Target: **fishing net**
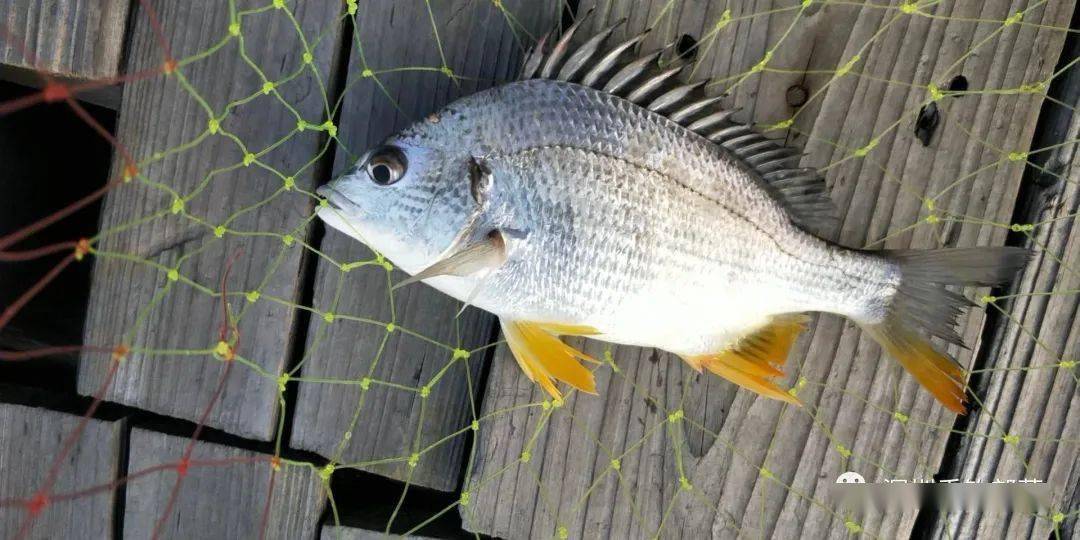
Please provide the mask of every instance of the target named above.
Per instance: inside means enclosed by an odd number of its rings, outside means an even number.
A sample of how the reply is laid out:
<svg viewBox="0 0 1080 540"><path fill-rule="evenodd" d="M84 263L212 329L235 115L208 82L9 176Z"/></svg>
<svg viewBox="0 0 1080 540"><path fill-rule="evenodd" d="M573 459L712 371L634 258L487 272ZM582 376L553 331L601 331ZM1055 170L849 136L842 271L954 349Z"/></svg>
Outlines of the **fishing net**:
<svg viewBox="0 0 1080 540"><path fill-rule="evenodd" d="M238 523L235 535L310 536L325 524L326 534L357 535L356 529L405 534L584 537L907 535L913 528L951 535L1067 535L1077 530L1077 389L1080 336L1074 321L1080 289L1079 178L1069 166L1076 142L1072 2L1033 1L580 1L482 0L144 2L132 6L124 74L115 80L71 86L46 78L42 91L0 105L3 115L60 102L93 127L101 124L70 96L113 82L124 85L115 137L99 129L115 150L108 183L81 199L56 192L51 211L0 235L0 261L11 267L48 262L42 277L4 306L0 329L34 306L56 276L82 265L94 265L83 344L51 343L2 352L2 360L30 364L73 353L79 357L78 391L92 397L85 418L99 418L103 401L154 412L123 436L127 456L118 470L70 459L97 421L66 422L37 475L6 485L0 509L5 535L34 536L58 509L116 495L125 536L192 536L222 520ZM585 37L618 21L612 43L651 27L644 49L671 45L662 60L692 62L691 76L763 132L806 150L803 164L823 171L842 218L830 238L854 247L891 248L1016 244L1033 248L1033 261L1009 289L967 291L978 306L960 325L970 349L949 349L971 372L972 413L957 418L943 410L854 326L831 316L816 317L789 357L784 384L804 403L801 408L761 399L662 353L583 340L576 344L603 361L596 369L599 394L550 399L524 377L496 333L493 319L420 285L391 289L404 276L381 256L317 222L315 187L351 165L370 145L453 99L513 78L525 48L587 13ZM835 482L843 475L890 488L888 481L1045 486L1048 502L1000 516L920 498L898 508L846 504ZM100 201L102 218L93 236L36 241L71 215ZM209 489L215 476L252 479L242 490Z"/></svg>

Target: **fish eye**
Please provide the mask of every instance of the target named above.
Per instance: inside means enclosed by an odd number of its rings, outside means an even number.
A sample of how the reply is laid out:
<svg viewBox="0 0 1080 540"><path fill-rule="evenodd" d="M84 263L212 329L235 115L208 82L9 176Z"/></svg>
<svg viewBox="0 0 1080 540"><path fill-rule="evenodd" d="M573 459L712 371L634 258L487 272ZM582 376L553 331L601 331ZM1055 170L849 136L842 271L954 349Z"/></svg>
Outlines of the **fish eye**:
<svg viewBox="0 0 1080 540"><path fill-rule="evenodd" d="M367 162L366 169L369 178L378 185L385 186L395 183L403 176L407 166L405 156L398 148L391 146L384 146L373 152Z"/></svg>

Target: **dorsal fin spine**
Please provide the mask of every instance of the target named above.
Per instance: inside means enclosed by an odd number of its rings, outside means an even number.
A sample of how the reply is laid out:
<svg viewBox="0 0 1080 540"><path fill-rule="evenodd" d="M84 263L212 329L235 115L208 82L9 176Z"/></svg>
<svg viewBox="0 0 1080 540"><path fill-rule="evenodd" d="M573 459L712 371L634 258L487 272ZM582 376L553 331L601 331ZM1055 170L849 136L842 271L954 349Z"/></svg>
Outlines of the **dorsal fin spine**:
<svg viewBox="0 0 1080 540"><path fill-rule="evenodd" d="M695 101L692 101L681 108L668 115L670 119L678 123L681 123L712 105L717 104L722 98L722 96L715 96L710 98L699 99Z"/></svg>
<svg viewBox="0 0 1080 540"><path fill-rule="evenodd" d="M660 55L660 51L654 51L654 52L644 56L628 64L618 71L604 87L602 90L608 93L619 95L624 88L635 79L647 71L649 64L656 62Z"/></svg>
<svg viewBox="0 0 1080 540"><path fill-rule="evenodd" d="M595 87L603 77L615 67L620 57L628 50L634 47L642 41L649 31L647 30L636 36L621 43L609 51L599 60L595 66L591 68L581 80L581 84L591 87Z"/></svg>
<svg viewBox="0 0 1080 540"><path fill-rule="evenodd" d="M573 81L577 74L596 53L600 47L619 25L623 24L626 20L624 17L614 24L606 28L596 35L591 38L583 45L571 55L559 71L556 79L567 81Z"/></svg>
<svg viewBox="0 0 1080 540"><path fill-rule="evenodd" d="M604 44L625 19L621 19L588 39L582 45L571 51L570 43L584 20L584 16L574 22L548 53L544 52L545 37L526 55L521 79L538 78L560 80L583 85L621 98L667 118L717 145L729 159L739 162L760 179L775 199L787 208L793 222L820 232L833 225L830 213L832 206L824 180L816 169L798 167L802 154L779 140L770 140L749 125L735 122L732 118L740 109L723 110L720 105L722 96L706 97L707 80L695 83L677 82L686 65L678 64L661 67L660 58L675 48L673 44L629 60L623 58L629 50L636 53L648 30L603 51Z"/></svg>
<svg viewBox="0 0 1080 540"><path fill-rule="evenodd" d="M592 11L591 8L587 13L572 24L552 49L540 72L540 78L548 79L552 79L556 69L560 64L568 49L573 36L582 23Z"/></svg>
<svg viewBox="0 0 1080 540"><path fill-rule="evenodd" d="M665 70L653 76L648 78L635 89L626 95L626 99L640 105L651 95L655 92L668 80L680 73L684 66L680 65Z"/></svg>

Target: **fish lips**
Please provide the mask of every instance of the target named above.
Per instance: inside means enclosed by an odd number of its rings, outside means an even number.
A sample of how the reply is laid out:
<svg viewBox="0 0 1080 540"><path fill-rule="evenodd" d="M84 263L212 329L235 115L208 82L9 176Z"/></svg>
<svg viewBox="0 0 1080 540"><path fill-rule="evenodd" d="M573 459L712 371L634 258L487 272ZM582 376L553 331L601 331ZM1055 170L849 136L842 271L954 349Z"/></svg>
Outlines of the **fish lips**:
<svg viewBox="0 0 1080 540"><path fill-rule="evenodd" d="M328 205L335 210L349 210L356 211L360 206L340 192L334 189L329 183L316 189L316 194L326 200Z"/></svg>

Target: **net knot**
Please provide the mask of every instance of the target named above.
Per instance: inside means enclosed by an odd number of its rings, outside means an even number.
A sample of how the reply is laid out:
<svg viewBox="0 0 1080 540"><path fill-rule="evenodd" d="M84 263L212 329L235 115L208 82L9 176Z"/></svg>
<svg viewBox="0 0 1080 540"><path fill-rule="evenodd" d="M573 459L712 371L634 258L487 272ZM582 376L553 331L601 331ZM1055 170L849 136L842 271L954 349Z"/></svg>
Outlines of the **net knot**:
<svg viewBox="0 0 1080 540"><path fill-rule="evenodd" d="M51 103L68 99L71 95L70 90L66 85L55 82L50 82L42 89L42 98L47 103Z"/></svg>
<svg viewBox="0 0 1080 540"><path fill-rule="evenodd" d="M90 253L92 248L88 239L86 238L82 238L77 241L74 252L74 257L76 261L82 261L86 254Z"/></svg>
<svg viewBox="0 0 1080 540"><path fill-rule="evenodd" d="M232 361L235 357L235 351L230 345L230 344L222 340L217 343L214 350L215 355L225 361Z"/></svg>
<svg viewBox="0 0 1080 540"><path fill-rule="evenodd" d="M38 515L49 503L49 497L43 493L36 493L26 504L27 511L32 515Z"/></svg>
<svg viewBox="0 0 1080 540"><path fill-rule="evenodd" d="M115 347L112 352L112 358L114 362L122 362L126 358L130 351L129 347L123 344L120 344Z"/></svg>
<svg viewBox="0 0 1080 540"><path fill-rule="evenodd" d="M837 70L836 77L842 77L849 73L853 68L855 64L861 60L861 55L856 54L845 63L841 68Z"/></svg>
<svg viewBox="0 0 1080 540"><path fill-rule="evenodd" d="M726 9L716 23L714 27L714 31L719 31L730 24L732 18L731 9Z"/></svg>
<svg viewBox="0 0 1080 540"><path fill-rule="evenodd" d="M324 483L329 482L329 481L335 470L335 466L331 463L327 463L323 468L319 470L318 474Z"/></svg>
<svg viewBox="0 0 1080 540"><path fill-rule="evenodd" d="M124 169L122 178L125 183L129 182L138 175L138 168L134 164L128 163Z"/></svg>

